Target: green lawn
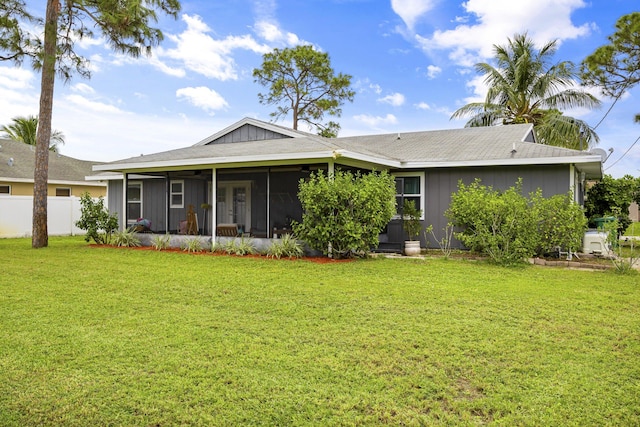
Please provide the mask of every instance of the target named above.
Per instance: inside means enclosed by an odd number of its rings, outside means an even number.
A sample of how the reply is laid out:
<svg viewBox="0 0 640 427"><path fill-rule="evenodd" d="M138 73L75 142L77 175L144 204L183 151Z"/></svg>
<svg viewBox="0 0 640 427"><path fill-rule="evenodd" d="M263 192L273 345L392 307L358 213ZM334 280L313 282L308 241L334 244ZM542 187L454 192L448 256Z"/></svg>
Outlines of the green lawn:
<svg viewBox="0 0 640 427"><path fill-rule="evenodd" d="M626 236L640 236L640 222L633 222L627 229L624 234Z"/></svg>
<svg viewBox="0 0 640 427"><path fill-rule="evenodd" d="M640 421L640 275L622 276L607 272L576 271L545 267L507 269L473 261L385 259L325 264L297 261L231 257L93 247L78 238L50 238L50 247L32 251L29 239L0 240L0 256L4 261L0 280L0 426L28 426L321 425L490 425L573 426L638 425Z"/></svg>

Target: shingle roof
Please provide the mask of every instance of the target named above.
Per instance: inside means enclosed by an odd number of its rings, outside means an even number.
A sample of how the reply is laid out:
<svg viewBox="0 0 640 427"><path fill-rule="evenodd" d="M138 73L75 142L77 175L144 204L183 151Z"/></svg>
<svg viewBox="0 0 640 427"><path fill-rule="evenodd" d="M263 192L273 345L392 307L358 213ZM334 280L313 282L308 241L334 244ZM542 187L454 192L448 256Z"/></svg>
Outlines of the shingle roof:
<svg viewBox="0 0 640 427"><path fill-rule="evenodd" d="M458 162L507 159L521 159L575 156L584 156L583 152L535 143L525 141L532 130L532 125L526 124L505 126L468 128L363 136L337 138L336 143L346 149L392 158L404 162Z"/></svg>
<svg viewBox="0 0 640 427"><path fill-rule="evenodd" d="M425 167L504 164L561 163L572 163L576 161L590 165L590 170L597 175L601 169L598 157L585 152L534 143L533 128L531 124L471 128L344 137L332 139L290 130L288 138L254 141L207 144L207 142L220 137L222 131L190 147L126 159L103 165L98 170L128 170L180 166L253 162L285 161L308 158L325 159L337 155L392 167ZM231 131L246 123L274 130L275 125L252 119L244 119L224 130Z"/></svg>
<svg viewBox="0 0 640 427"><path fill-rule="evenodd" d="M19 142L7 139L0 139L0 179L5 180L33 180L34 176L35 162L35 147ZM96 162L87 161L81 160L50 152L48 167L49 165L48 181L84 182L86 176L94 174L92 167ZM13 159L11 167L9 164L11 159Z"/></svg>

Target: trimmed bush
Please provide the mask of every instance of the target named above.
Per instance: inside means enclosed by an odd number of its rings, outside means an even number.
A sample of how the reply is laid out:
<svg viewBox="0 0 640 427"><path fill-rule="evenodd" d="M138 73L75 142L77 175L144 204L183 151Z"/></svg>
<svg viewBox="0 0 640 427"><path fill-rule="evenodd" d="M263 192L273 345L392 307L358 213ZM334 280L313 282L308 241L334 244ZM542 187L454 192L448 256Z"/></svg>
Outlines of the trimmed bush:
<svg viewBox="0 0 640 427"><path fill-rule="evenodd" d="M298 195L303 207L302 223L293 222L294 234L311 247L335 258L346 258L364 255L379 244L378 236L396 212L395 185L393 177L386 172L362 174L345 171L337 171L332 175L326 176L322 170L310 175L309 179L300 181Z"/></svg>
<svg viewBox="0 0 640 427"><path fill-rule="evenodd" d="M571 193L544 199L540 190L530 194L528 198L522 195L522 180L518 179L515 186L503 191L499 191L481 184L477 178L470 186L459 181L457 192L452 195L452 201L446 215L456 227L463 228L454 235L469 249L486 254L496 263L506 265L518 263L534 255L541 255L554 251L557 247L575 252L581 247L583 234L586 229L586 219L581 207L574 203Z"/></svg>

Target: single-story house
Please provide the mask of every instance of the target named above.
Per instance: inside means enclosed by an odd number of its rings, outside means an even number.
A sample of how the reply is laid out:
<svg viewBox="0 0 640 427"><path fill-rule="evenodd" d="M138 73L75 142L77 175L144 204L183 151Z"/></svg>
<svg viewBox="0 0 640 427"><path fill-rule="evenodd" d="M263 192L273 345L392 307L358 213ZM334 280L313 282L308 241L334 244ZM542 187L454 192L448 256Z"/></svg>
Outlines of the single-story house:
<svg viewBox="0 0 640 427"><path fill-rule="evenodd" d="M161 233L185 232L185 220L196 217L196 227L190 226L190 231L205 235L221 235L230 223L240 232L261 238L272 238L287 232L292 220L301 220L302 208L297 196L299 181L315 170L323 170L329 173L337 169L389 171L396 179L398 206L402 206L405 199L413 199L423 211L423 226L433 225L436 234L446 226L445 212L460 180L468 184L477 178L497 189L506 189L522 178L525 193L541 188L545 197L573 191L577 203L582 203L585 180L602 178L602 158L599 154L537 144L531 124L344 137L330 139L250 118L245 118L189 147L131 158L94 166L94 171L112 173L108 187L108 207L119 216L121 227L136 223L141 217L151 222L151 230ZM382 245L399 249L406 238L399 217L390 222L381 237ZM435 240L428 240L421 232L422 246L437 247Z"/></svg>
<svg viewBox="0 0 640 427"><path fill-rule="evenodd" d="M0 237L15 237L31 235L35 160L35 147L24 143L8 139L0 139ZM51 151L49 157L48 186L48 227L50 234L74 234L79 231L73 224L80 216L79 197L87 191L93 197L107 196L107 181L95 180L87 181L87 177L94 174L92 167L97 163L68 157Z"/></svg>

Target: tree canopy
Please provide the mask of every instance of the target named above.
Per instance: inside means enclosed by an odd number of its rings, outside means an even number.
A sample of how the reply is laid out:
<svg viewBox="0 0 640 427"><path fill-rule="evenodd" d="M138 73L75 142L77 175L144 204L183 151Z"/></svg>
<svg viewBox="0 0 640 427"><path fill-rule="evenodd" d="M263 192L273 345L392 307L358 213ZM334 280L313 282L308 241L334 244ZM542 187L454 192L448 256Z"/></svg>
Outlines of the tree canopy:
<svg viewBox="0 0 640 427"><path fill-rule="evenodd" d="M11 124L0 126L0 131L4 132L4 136L10 139L30 145L35 146L38 123L38 118L35 116L28 116L26 117L14 117ZM56 130L52 130L49 146L49 151L58 152L58 146L65 143L65 139L64 134L60 131Z"/></svg>
<svg viewBox="0 0 640 427"><path fill-rule="evenodd" d="M608 37L610 43L599 47L581 63L581 77L584 85L599 86L605 95L618 98L625 92L640 82L640 12L633 12L619 18L615 26L616 30L614 34ZM635 120L640 123L640 114L636 114Z"/></svg>
<svg viewBox="0 0 640 427"><path fill-rule="evenodd" d="M180 9L180 1L173 0L47 0L45 18L37 17L29 11L24 0L3 0L0 4L0 60L11 61L19 65L26 59L30 59L34 68L41 72L41 83L35 159L32 241L33 248L48 246L47 215L47 192L49 143L51 139L51 124L54 86L56 74L68 80L75 71L85 78L90 76L87 59L76 53L75 44L78 40L100 36L116 51L135 57L143 53L150 53L152 47L156 46L164 39L161 30L150 26L158 20L158 10L175 18ZM44 27L44 33L29 31L30 26Z"/></svg>
<svg viewBox="0 0 640 427"><path fill-rule="evenodd" d="M584 121L564 115L562 110L573 108L594 108L600 105L599 100L583 90L576 87L577 72L572 62L566 61L551 64L551 60L557 49L557 41L552 41L537 49L531 39L525 34L517 34L504 46L494 45L495 60L496 66L486 63L475 64L476 71L484 76L489 90L484 101L467 104L453 113L451 119L469 117L466 127L533 123L538 142L553 145L576 149L585 149L598 143L599 139L594 130Z"/></svg>
<svg viewBox="0 0 640 427"><path fill-rule="evenodd" d="M253 75L256 82L268 88L268 93L258 93L259 103L267 105L277 105L277 110L270 115L277 120L292 113L293 129L297 129L300 121L305 122L317 129L321 136L336 137L340 127L338 123L331 121L323 124L324 114L340 117L342 111L341 107L345 101L352 102L356 92L350 89L351 76L340 73L336 75L331 65L329 55L316 50L311 46L305 45L292 48L278 49L263 55L262 67L253 70Z"/></svg>

